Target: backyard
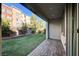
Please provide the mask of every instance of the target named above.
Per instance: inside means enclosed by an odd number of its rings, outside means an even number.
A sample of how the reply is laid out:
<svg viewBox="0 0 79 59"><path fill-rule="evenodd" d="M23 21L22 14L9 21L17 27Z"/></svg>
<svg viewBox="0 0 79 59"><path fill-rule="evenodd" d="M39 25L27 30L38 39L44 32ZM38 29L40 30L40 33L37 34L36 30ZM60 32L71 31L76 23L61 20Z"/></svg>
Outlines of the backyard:
<svg viewBox="0 0 79 59"><path fill-rule="evenodd" d="M45 34L39 33L41 34L34 34L26 36L16 38L4 40L2 42L2 51L3 49L2 54L4 56L23 56L27 55L35 49L39 44L45 40Z"/></svg>

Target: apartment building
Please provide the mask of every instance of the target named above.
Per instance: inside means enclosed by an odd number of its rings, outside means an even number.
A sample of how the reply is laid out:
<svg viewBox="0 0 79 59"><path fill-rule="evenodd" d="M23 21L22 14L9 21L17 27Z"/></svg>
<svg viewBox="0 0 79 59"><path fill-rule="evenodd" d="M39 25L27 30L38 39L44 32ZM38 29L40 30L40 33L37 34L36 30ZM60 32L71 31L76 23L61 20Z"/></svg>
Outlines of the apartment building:
<svg viewBox="0 0 79 59"><path fill-rule="evenodd" d="M8 19L10 23L10 30L11 30L17 33L16 34L16 35L20 35L19 34L18 30L22 28L21 27L23 26L23 23L30 24L30 17L26 15L20 10L18 8L11 6L13 7L8 6L4 4L2 4L2 19Z"/></svg>
<svg viewBox="0 0 79 59"><path fill-rule="evenodd" d="M31 17L30 16L26 16L26 21L28 28L31 23Z"/></svg>
<svg viewBox="0 0 79 59"><path fill-rule="evenodd" d="M10 26L13 18L12 15L13 15L12 12L12 8L6 5L2 4L2 19L5 20L3 19L8 19L10 23Z"/></svg>

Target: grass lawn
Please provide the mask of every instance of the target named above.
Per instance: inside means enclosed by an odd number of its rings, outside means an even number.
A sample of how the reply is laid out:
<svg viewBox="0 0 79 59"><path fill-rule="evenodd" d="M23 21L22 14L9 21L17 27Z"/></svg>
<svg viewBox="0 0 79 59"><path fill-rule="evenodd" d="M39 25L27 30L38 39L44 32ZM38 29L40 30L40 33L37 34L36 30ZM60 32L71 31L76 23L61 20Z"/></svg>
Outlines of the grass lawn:
<svg viewBox="0 0 79 59"><path fill-rule="evenodd" d="M11 56L23 56L27 55L33 50L44 40L45 40L45 34L35 34L27 36L11 39L7 40L3 40L2 43L2 55Z"/></svg>

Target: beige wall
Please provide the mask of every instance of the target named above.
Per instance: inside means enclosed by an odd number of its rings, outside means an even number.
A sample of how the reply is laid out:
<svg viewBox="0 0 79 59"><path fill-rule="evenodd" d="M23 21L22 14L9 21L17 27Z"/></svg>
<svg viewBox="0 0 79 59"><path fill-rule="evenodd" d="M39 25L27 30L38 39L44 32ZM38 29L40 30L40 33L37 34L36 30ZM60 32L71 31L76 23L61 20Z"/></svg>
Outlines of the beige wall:
<svg viewBox="0 0 79 59"><path fill-rule="evenodd" d="M62 43L65 51L66 51L66 17L64 12L63 18L55 20L49 21L49 39L54 39L61 40Z"/></svg>
<svg viewBox="0 0 79 59"><path fill-rule="evenodd" d="M30 16L26 16L26 22L28 26L31 22L31 17Z"/></svg>
<svg viewBox="0 0 79 59"><path fill-rule="evenodd" d="M12 14L13 18L12 25L11 26L11 30L16 31L18 26L21 27L20 22L21 24L22 20L21 18L23 18L22 15L21 11L17 10L19 9L14 8L12 9L13 11L13 16ZM18 18L19 21L17 21Z"/></svg>
<svg viewBox="0 0 79 59"><path fill-rule="evenodd" d="M54 21L50 21L49 24L49 38L52 39L56 39L60 40L61 38L61 28L60 21L56 20L52 20Z"/></svg>
<svg viewBox="0 0 79 59"><path fill-rule="evenodd" d="M61 41L63 45L65 52L66 50L66 9L65 9L63 17L61 21Z"/></svg>
<svg viewBox="0 0 79 59"><path fill-rule="evenodd" d="M63 18L61 22L61 41L63 45L65 52L66 50L66 37L65 32L66 34L65 29L65 19Z"/></svg>
<svg viewBox="0 0 79 59"><path fill-rule="evenodd" d="M11 27L10 29L14 31L16 30L16 17L18 17L14 14L16 14L16 9L15 8L11 9L13 10L13 16L12 14L13 18L12 22Z"/></svg>

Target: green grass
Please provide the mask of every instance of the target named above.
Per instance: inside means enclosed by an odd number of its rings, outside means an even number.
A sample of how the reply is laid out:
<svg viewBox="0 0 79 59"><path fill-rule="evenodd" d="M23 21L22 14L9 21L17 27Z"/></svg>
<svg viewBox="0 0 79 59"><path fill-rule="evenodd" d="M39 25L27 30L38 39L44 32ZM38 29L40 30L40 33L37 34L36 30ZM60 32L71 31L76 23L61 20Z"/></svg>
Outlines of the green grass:
<svg viewBox="0 0 79 59"><path fill-rule="evenodd" d="M34 34L32 35L26 36L12 39L7 40L3 40L2 43L2 55L3 55L6 56L4 55L9 56L23 56L27 55L33 50L44 40L45 40L45 34Z"/></svg>

